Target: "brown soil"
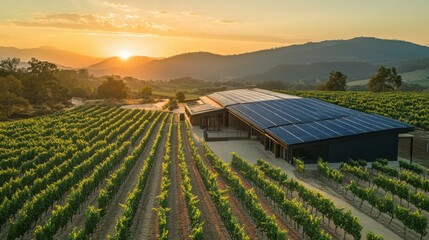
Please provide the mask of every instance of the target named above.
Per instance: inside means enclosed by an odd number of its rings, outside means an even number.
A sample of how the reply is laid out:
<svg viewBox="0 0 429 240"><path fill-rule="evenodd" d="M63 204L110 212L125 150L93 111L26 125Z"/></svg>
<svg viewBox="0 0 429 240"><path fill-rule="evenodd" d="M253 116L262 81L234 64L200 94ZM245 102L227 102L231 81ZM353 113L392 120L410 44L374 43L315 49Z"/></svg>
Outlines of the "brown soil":
<svg viewBox="0 0 429 240"><path fill-rule="evenodd" d="M279 227L282 229L287 231L287 235L288 239L302 239L302 234L295 228L294 227L292 222L286 220L286 217L283 216L280 211L277 210L272 204L270 200L263 196L263 195L259 190L259 188L255 187L255 192L259 200L259 202L266 213L271 216L274 216ZM250 189L253 188L253 184L252 184L239 173L232 168L231 168L235 175L239 177L241 180L246 189Z"/></svg>
<svg viewBox="0 0 429 240"><path fill-rule="evenodd" d="M206 239L230 239L229 235L217 211L216 207L212 201L210 195L206 189L201 176L191 156L189 145L184 127L182 125L182 137L184 144L185 157L189 170L190 175L191 183L193 187L193 193L198 197L199 201L197 205L201 212L201 215L204 221L203 230L205 240Z"/></svg>
<svg viewBox="0 0 429 240"><path fill-rule="evenodd" d="M158 221L157 214L155 210L159 205L156 197L160 194L161 190L162 168L162 164L164 152L166 137L164 133L157 148L155 159L150 173L148 177L148 181L143 191L143 195L138 207L131 229L130 228L132 239L156 239L158 232ZM169 123L166 123L164 127L167 130Z"/></svg>
<svg viewBox="0 0 429 240"><path fill-rule="evenodd" d="M235 216L240 225L244 227L244 230L247 236L251 239L264 239L265 237L262 232L257 229L256 224L252 218L246 210L245 206L241 202L238 197L236 197L232 190L225 191L225 196L228 198L233 216ZM210 162L205 156L202 148L199 146L199 151L202 158L205 163L209 169L213 172L218 173L214 167ZM221 191L224 191L225 189L229 189L229 187L221 176L217 178L217 183Z"/></svg>
<svg viewBox="0 0 429 240"><path fill-rule="evenodd" d="M108 233L113 234L116 222L119 219L123 212L123 208L119 205L125 203L126 198L128 197L128 193L134 188L138 180L138 176L146 158L149 154L150 150L155 138L157 130L159 129L159 125L157 125L154 130L149 139L148 143L145 148L142 154L139 158L139 160L129 174L122 184L119 190L115 196L112 200L107 210L105 215L98 225L97 229L90 239L107 239Z"/></svg>
<svg viewBox="0 0 429 240"><path fill-rule="evenodd" d="M169 189L168 198L168 206L171 208L167 215L167 228L169 231L169 239L189 239L190 229L191 231L191 225L185 200L181 185L182 183L182 177L177 156L177 144L172 144L172 152L171 150L172 161L170 170L170 174L171 184ZM171 138L172 136L173 143L177 142L177 120L177 116L175 119Z"/></svg>

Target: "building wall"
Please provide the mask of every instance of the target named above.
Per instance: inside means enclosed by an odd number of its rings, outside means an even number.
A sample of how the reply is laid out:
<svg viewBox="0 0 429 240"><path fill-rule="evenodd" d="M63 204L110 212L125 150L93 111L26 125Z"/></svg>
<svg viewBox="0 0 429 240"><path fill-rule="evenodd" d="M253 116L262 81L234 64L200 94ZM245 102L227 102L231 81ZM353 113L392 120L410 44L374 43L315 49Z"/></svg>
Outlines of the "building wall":
<svg viewBox="0 0 429 240"><path fill-rule="evenodd" d="M398 134L390 134L386 135L380 135L370 136L354 140L342 141L328 144L328 162L339 162L347 160L348 158L357 159L363 159L367 161L373 161L378 158L389 159L387 160L392 161L397 160L398 156Z"/></svg>
<svg viewBox="0 0 429 240"><path fill-rule="evenodd" d="M228 113L228 118L227 116L228 122L228 127L231 128L239 130L248 131L250 131L250 126L246 123L229 112Z"/></svg>

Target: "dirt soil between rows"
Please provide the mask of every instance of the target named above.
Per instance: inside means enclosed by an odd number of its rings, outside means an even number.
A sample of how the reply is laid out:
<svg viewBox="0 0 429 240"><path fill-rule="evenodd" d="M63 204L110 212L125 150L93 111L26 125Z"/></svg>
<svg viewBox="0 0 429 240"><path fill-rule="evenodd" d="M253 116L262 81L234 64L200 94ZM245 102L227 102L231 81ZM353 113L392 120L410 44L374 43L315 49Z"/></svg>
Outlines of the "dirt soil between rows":
<svg viewBox="0 0 429 240"><path fill-rule="evenodd" d="M171 162L170 174L171 184L169 189L168 198L168 206L171 208L167 215L167 226L169 239L190 239L189 237L191 230L191 226L190 219L188 213L188 209L185 200L183 191L181 186L182 182L182 175L179 164L178 155L178 147L177 143L178 137L177 125L178 125L177 121L178 119L176 114L172 131L172 141Z"/></svg>
<svg viewBox="0 0 429 240"><path fill-rule="evenodd" d="M199 201L197 205L201 212L201 215L204 221L203 229L204 239L230 239L229 235L222 221L214 203L213 203L209 194L205 187L200 174L191 155L190 147L186 133L183 124L181 130L184 148L186 162L189 169L190 178L193 189L193 193L197 196Z"/></svg>

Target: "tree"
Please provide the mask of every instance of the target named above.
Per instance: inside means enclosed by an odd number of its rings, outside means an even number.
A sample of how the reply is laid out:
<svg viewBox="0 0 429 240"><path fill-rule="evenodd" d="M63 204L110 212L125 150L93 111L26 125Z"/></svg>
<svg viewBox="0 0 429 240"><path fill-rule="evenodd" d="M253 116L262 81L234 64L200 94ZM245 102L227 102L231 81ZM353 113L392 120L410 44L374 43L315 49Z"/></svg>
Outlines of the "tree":
<svg viewBox="0 0 429 240"><path fill-rule="evenodd" d="M23 91L23 87L21 81L10 75L7 77L0 77L0 115L5 118L8 118L11 114L28 106L28 101L24 98L22 96Z"/></svg>
<svg viewBox="0 0 429 240"><path fill-rule="evenodd" d="M140 93L143 99L144 98L149 98L152 94L152 88L148 86L146 86L142 88L140 92Z"/></svg>
<svg viewBox="0 0 429 240"><path fill-rule="evenodd" d="M398 89L402 84L402 77L396 73L396 69L394 67L390 68L386 68L383 66L381 66L370 80L368 84L368 89L373 92L393 91Z"/></svg>
<svg viewBox="0 0 429 240"><path fill-rule="evenodd" d="M179 102L183 102L184 101L186 97L185 98L185 93L181 91L177 92L175 96L176 96L176 98Z"/></svg>
<svg viewBox="0 0 429 240"><path fill-rule="evenodd" d="M0 77L2 76L4 77L8 75L12 75L18 71L18 67L20 63L20 59L18 58L8 58L1 61L0 62Z"/></svg>
<svg viewBox="0 0 429 240"><path fill-rule="evenodd" d="M127 97L128 91L129 90L124 81L120 79L116 80L115 79L114 77L109 77L105 80L104 80L97 90L100 97L114 99L123 99Z"/></svg>
<svg viewBox="0 0 429 240"><path fill-rule="evenodd" d="M324 85L318 86L318 90L337 91L345 91L346 89L347 77L348 76L338 71L333 71L329 73L329 78Z"/></svg>
<svg viewBox="0 0 429 240"><path fill-rule="evenodd" d="M67 90L61 86L57 77L58 73L58 69L56 65L52 63L45 61L41 61L33 58L28 62L29 66L25 77L22 81L24 86L24 96L28 99L30 103L35 104L47 104L52 106L59 103L67 103L70 98Z"/></svg>

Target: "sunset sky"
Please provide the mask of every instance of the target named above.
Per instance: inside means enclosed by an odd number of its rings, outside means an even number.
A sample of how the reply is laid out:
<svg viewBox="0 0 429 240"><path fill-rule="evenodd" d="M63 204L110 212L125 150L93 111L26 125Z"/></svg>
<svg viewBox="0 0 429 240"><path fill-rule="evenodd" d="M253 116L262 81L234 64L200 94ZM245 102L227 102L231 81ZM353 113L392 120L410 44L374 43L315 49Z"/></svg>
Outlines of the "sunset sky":
<svg viewBox="0 0 429 240"><path fill-rule="evenodd" d="M155 1L135 0L122 1L92 0L0 0L0 46L12 46L20 48L33 48L47 45L88 55L102 57L124 54L164 57L186 52L207 51L222 54L232 54L313 41L332 39L347 39L359 36L372 36L381 38L405 40L429 46L428 18L429 0L289 0L236 0L232 1L170 0Z"/></svg>

